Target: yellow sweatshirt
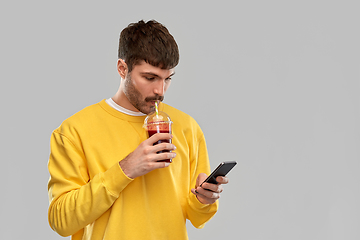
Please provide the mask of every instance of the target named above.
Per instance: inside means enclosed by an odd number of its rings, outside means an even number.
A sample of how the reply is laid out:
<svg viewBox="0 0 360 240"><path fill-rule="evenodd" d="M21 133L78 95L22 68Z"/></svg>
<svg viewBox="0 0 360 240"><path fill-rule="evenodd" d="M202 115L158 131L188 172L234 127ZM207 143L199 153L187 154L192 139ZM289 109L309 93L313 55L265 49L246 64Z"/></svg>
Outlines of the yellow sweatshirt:
<svg viewBox="0 0 360 240"><path fill-rule="evenodd" d="M186 219L190 220L195 227L200 228L217 212L218 203L207 205L201 204L189 190L195 186L197 175L202 172L209 174L210 169L205 140L202 131L196 122L191 117L180 111L163 103L159 106L161 111L168 113L173 122L173 143L178 148L174 151L178 154L168 168L155 170L143 176L133 179L128 178L122 171L118 163L147 138L145 130L142 126L145 117L137 117L124 114L112 108L104 100L82 110L64 121L60 127L54 131L51 137L51 152L48 165L50 176L48 187L50 204L48 215L50 227L62 236L72 235L72 240L103 240L184 239L188 239L186 228Z"/></svg>

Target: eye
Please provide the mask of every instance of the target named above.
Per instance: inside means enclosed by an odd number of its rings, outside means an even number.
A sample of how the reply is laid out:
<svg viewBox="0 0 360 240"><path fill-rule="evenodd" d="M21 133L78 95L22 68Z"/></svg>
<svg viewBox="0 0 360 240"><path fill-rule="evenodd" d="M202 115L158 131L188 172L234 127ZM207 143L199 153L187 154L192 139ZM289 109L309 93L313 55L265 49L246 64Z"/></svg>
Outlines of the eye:
<svg viewBox="0 0 360 240"><path fill-rule="evenodd" d="M155 80L155 77L149 77L145 76L145 79L149 81L151 81Z"/></svg>

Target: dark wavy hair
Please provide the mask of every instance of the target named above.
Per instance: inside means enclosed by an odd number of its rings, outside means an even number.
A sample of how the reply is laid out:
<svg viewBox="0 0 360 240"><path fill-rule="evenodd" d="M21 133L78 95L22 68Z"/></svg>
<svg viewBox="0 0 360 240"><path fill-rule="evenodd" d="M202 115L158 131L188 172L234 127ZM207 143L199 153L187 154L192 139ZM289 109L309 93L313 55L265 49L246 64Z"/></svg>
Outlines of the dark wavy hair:
<svg viewBox="0 0 360 240"><path fill-rule="evenodd" d="M118 58L124 60L127 64L129 73L131 72L134 66L143 60L151 65L165 69L170 69L175 67L179 61L179 52L177 44L174 38L165 26L155 20L151 20L146 23L142 20L138 22L129 24L120 34L118 54Z"/></svg>

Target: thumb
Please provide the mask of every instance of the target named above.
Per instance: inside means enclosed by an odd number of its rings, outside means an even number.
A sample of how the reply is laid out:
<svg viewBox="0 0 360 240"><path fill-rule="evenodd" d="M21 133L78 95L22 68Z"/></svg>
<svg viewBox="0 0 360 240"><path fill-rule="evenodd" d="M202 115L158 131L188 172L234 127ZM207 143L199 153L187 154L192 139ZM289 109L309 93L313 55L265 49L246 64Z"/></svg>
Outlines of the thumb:
<svg viewBox="0 0 360 240"><path fill-rule="evenodd" d="M196 187L199 187L206 179L208 177L207 174L203 173L200 173L197 178L196 183Z"/></svg>

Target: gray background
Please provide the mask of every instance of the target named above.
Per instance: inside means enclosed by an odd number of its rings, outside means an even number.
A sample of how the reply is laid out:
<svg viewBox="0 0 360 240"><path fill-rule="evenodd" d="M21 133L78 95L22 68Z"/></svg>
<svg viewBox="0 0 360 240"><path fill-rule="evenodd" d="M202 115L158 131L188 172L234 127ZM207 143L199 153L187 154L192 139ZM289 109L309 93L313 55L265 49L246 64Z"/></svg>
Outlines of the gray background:
<svg viewBox="0 0 360 240"><path fill-rule="evenodd" d="M189 239L303 240L322 239L360 239L360 182L359 119L360 62L359 1L278 1L129 1L1 1L0 6L1 43L0 47L1 77L1 170L0 239L63 239L50 229L47 222L47 193L49 144L50 134L66 118L85 107L115 94L120 80L116 71L118 33L132 21L155 19L166 25L179 43L181 59L165 101L191 115L200 123L207 139L212 169L222 160L237 160L239 165L229 174L232 183L227 185L221 199L219 213L200 231L188 224Z"/></svg>

